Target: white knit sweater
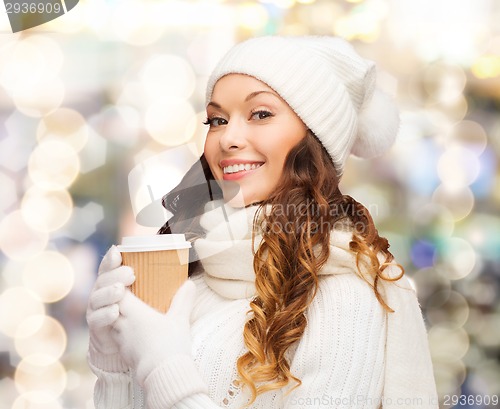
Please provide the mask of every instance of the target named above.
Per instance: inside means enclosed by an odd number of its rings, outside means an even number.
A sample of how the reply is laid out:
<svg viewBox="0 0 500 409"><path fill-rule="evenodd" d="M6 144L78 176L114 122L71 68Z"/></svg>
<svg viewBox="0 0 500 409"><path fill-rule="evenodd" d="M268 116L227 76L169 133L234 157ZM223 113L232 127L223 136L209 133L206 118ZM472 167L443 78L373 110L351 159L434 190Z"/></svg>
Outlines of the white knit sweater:
<svg viewBox="0 0 500 409"><path fill-rule="evenodd" d="M288 354L292 373L302 381L301 386L286 394L290 387L261 394L250 407L256 409L334 408L438 408L437 398L424 323L415 293L404 277L395 283L381 282L385 300L396 312L387 314L376 299L372 288L356 272L354 255L349 251L350 232L332 231L330 259L321 271L319 291L307 311L307 326L301 339ZM90 365L98 377L95 389L96 409L144 408L153 409L199 409L242 408L248 401L250 394L234 382L237 378L236 360L246 351L242 335L244 324L248 318L249 300L254 291L249 217L242 211L229 211L228 224L220 214L208 213L202 217L202 224L209 232L206 239L197 241L195 248L200 255L205 272L192 278L197 286L197 299L192 315L192 358L181 357L175 362L164 363L146 383L147 405L144 392L135 383L132 375L104 372ZM389 266L387 275L399 275L399 269Z"/></svg>

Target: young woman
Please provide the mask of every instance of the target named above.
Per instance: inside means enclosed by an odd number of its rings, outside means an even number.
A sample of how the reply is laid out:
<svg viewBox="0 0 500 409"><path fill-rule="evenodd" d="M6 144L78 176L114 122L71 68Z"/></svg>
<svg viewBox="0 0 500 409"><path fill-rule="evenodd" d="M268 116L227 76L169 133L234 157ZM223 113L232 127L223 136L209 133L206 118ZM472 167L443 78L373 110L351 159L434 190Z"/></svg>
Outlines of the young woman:
<svg viewBox="0 0 500 409"><path fill-rule="evenodd" d="M339 190L339 182L349 153L368 158L382 153L392 144L398 128L398 114L391 100L375 88L375 66L359 56L347 42L333 37L260 37L243 42L230 50L217 66L209 80L207 90L207 124L209 128L200 167L194 167L175 190L165 197L164 205L175 214L159 233L183 232L193 243L189 279L178 291L167 314L159 314L125 289L134 281L133 270L121 265L120 253L113 246L104 258L90 299L87 317L90 330L89 364L98 378L95 389L95 403L97 408L202 409L231 408L438 408L437 399L424 323L415 294L389 250L388 240L380 237L366 208Z"/></svg>

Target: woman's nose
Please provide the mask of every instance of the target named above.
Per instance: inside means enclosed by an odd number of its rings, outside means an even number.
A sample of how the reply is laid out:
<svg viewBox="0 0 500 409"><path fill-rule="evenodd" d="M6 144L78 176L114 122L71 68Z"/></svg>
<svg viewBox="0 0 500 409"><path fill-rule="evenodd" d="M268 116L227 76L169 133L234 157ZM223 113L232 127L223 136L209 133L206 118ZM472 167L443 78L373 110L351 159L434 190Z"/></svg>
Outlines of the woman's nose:
<svg viewBox="0 0 500 409"><path fill-rule="evenodd" d="M232 120L225 127L224 131L219 141L221 150L225 151L229 151L240 150L246 146L246 138L245 133L246 131L244 125L238 124L236 120Z"/></svg>

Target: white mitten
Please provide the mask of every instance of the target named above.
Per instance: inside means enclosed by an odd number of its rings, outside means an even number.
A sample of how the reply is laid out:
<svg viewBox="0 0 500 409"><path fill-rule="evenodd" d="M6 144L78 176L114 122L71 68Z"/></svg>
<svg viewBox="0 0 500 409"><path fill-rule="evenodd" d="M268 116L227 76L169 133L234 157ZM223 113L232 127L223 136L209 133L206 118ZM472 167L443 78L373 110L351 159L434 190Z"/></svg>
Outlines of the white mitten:
<svg viewBox="0 0 500 409"><path fill-rule="evenodd" d="M114 337L120 348L121 355L129 366L134 370L138 381L142 386L150 373L164 361L174 356L191 356L190 314L194 303L196 286L188 279L179 289L175 295L168 311L164 315L146 304L130 292L126 290L125 295L119 304L120 314L113 326L115 330Z"/></svg>
<svg viewBox="0 0 500 409"><path fill-rule="evenodd" d="M112 327L119 315L118 303L122 300L126 292L125 287L131 285L135 279L133 271L130 267L121 265L122 261L121 255L115 246L112 246L105 255L99 267L98 276L90 296L86 316L89 329L89 363L100 370L110 372L128 372L128 366L119 353L118 346L111 335Z"/></svg>

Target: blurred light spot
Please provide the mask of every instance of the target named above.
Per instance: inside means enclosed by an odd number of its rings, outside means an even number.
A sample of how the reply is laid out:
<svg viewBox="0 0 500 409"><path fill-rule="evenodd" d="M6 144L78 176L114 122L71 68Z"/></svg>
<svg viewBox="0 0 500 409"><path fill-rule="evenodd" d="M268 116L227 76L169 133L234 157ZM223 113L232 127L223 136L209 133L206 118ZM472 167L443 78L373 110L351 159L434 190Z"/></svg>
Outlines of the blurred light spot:
<svg viewBox="0 0 500 409"><path fill-rule="evenodd" d="M95 132L93 128L89 128L89 138L87 143L79 154L80 160L80 173L84 174L104 165L105 163L108 150L108 143L101 135ZM123 134L123 139L126 139L127 134Z"/></svg>
<svg viewBox="0 0 500 409"><path fill-rule="evenodd" d="M111 26L115 35L123 41L133 45L141 46L153 43L160 37L164 28L154 22L158 19L154 15L154 10L148 2L142 2L131 0L129 1L116 3L113 8Z"/></svg>
<svg viewBox="0 0 500 409"><path fill-rule="evenodd" d="M37 120L26 116L16 110L3 122L7 130L7 134L4 138L0 140L0 166L13 172L17 172L25 168L31 153L34 148L36 141L33 136L36 131L36 124Z"/></svg>
<svg viewBox="0 0 500 409"><path fill-rule="evenodd" d="M208 127L203 122L206 120L207 116L205 110L196 114L196 128L193 136L190 141L196 145L200 157L204 150L204 146L207 135Z"/></svg>
<svg viewBox="0 0 500 409"><path fill-rule="evenodd" d="M480 365L485 358L485 354L483 349L479 348L476 343L471 343L468 350L466 355L465 355L463 360L467 367L473 369ZM470 337L471 335L467 328L466 329Z"/></svg>
<svg viewBox="0 0 500 409"><path fill-rule="evenodd" d="M3 218L0 222L0 248L5 254L8 257L15 260L21 260L30 258L44 250L48 242L48 237L47 233L41 232L34 229L26 223L21 211L16 210Z"/></svg>
<svg viewBox="0 0 500 409"><path fill-rule="evenodd" d="M344 4L337 2L327 2L321 1L315 3L313 7L299 7L294 10L294 15L297 15L296 26L297 24L296 31L305 30L307 35L311 32L307 32L308 28L313 22L316 32L329 33L333 33L334 25L332 23L345 14ZM276 32L282 29L276 26L280 23L278 22L274 24ZM271 19L272 23L276 19ZM274 13L270 15L274 17Z"/></svg>
<svg viewBox="0 0 500 409"><path fill-rule="evenodd" d="M467 221L461 227L459 236L466 238L481 255L483 259L488 260L497 263L500 252L500 235L497 233L500 232L500 217L493 214L489 214L476 212L467 219Z"/></svg>
<svg viewBox="0 0 500 409"><path fill-rule="evenodd" d="M258 30L264 27L268 20L268 15L266 9L261 5L257 3L246 2L239 5L237 9L237 23L240 27L251 30Z"/></svg>
<svg viewBox="0 0 500 409"><path fill-rule="evenodd" d="M0 395L3 407L7 409L11 409L10 403L14 402L18 396L15 386L15 384L12 378L4 375L0 379ZM7 365L10 363L4 361ZM7 406L3 405L7 402ZM21 408L25 409L25 407Z"/></svg>
<svg viewBox="0 0 500 409"><path fill-rule="evenodd" d="M443 237L450 237L454 230L454 222L453 217L446 207L431 203L423 206L415 211L413 216L414 226L414 235L419 238L428 237L438 240Z"/></svg>
<svg viewBox="0 0 500 409"><path fill-rule="evenodd" d="M427 65L423 77L423 86L430 97L439 102L447 105L452 104L456 101L461 98L466 84L466 77L465 73L461 67L457 65L438 63Z"/></svg>
<svg viewBox="0 0 500 409"><path fill-rule="evenodd" d="M480 57L475 61L471 67L471 71L477 78L481 79L494 78L500 76L500 56L496 55L485 55Z"/></svg>
<svg viewBox="0 0 500 409"><path fill-rule="evenodd" d="M494 183L493 187L494 187L493 191L490 193L494 203L498 206L500 203L500 175L495 175Z"/></svg>
<svg viewBox="0 0 500 409"><path fill-rule="evenodd" d="M102 206L93 202L89 202L83 207L75 207L73 211L71 219L65 227L67 230L66 235L78 241L83 242L96 232L96 225L104 219L104 211Z"/></svg>
<svg viewBox="0 0 500 409"><path fill-rule="evenodd" d="M418 139L398 146L398 153L395 157L398 174L399 178L403 184L413 191L419 194L426 195L432 193L439 183L439 179L436 170L438 159L441 151L432 139ZM418 166L415 164L418 160Z"/></svg>
<svg viewBox="0 0 500 409"><path fill-rule="evenodd" d="M138 111L142 112L147 109L148 103L148 97L142 83L138 81L127 81L122 87L119 93L116 97L116 104L119 105L130 106L137 109Z"/></svg>
<svg viewBox="0 0 500 409"><path fill-rule="evenodd" d="M474 196L471 190L467 187L459 189L454 189L449 186L442 184L433 192L432 199L433 203L443 206L449 210L456 222L457 221L463 219L470 214L474 206Z"/></svg>
<svg viewBox="0 0 500 409"><path fill-rule="evenodd" d="M412 275L419 296L419 300L424 303L435 293L440 292L447 292L451 291L450 281L438 273L434 267L432 268L427 268L421 269Z"/></svg>
<svg viewBox="0 0 500 409"><path fill-rule="evenodd" d="M69 193L65 190L57 190L47 191L33 185L25 194L22 200L21 207L22 214L28 225L37 230L43 232L49 232L57 230L65 224L70 218L73 206L72 199Z"/></svg>
<svg viewBox="0 0 500 409"><path fill-rule="evenodd" d="M462 147L457 146L447 149L441 156L438 163L438 174L443 184L452 189L458 189L471 184L476 179L479 174L480 166L477 156L471 151Z"/></svg>
<svg viewBox="0 0 500 409"><path fill-rule="evenodd" d="M478 344L486 348L497 349L500 347L500 315L495 313L489 313L483 314L481 322L481 330L477 332L476 336Z"/></svg>
<svg viewBox="0 0 500 409"><path fill-rule="evenodd" d="M473 271L476 263L476 254L470 243L460 238L453 237L448 239L443 243L443 247L438 254L436 261L439 265L439 272L449 279L452 280L458 280L464 278Z"/></svg>
<svg viewBox="0 0 500 409"><path fill-rule="evenodd" d="M212 30L200 32L194 36L186 51L186 55L189 61L197 75L198 93L201 101L204 101L205 87L208 77L226 51L233 45L235 40L223 30Z"/></svg>
<svg viewBox="0 0 500 409"><path fill-rule="evenodd" d="M352 189L350 189L348 194L356 198L356 200L363 204L367 209L375 222L383 220L389 216L390 212L390 207L384 191L370 184L362 184Z"/></svg>
<svg viewBox="0 0 500 409"><path fill-rule="evenodd" d="M148 98L152 101L158 99L162 99L166 96L173 99L188 99L194 91L196 79L193 71L189 63L178 55L153 55L145 64L139 75L140 80L146 91Z"/></svg>
<svg viewBox="0 0 500 409"><path fill-rule="evenodd" d="M466 148L471 151L476 155L480 155L486 147L488 142L486 132L482 125L477 122L469 120L464 120L459 122L453 127L450 130L448 138L446 142L449 148L458 146Z"/></svg>
<svg viewBox="0 0 500 409"><path fill-rule="evenodd" d="M6 210L16 202L17 198L16 185L13 179L2 172L0 172L0 197L2 198L0 202L0 210Z"/></svg>
<svg viewBox="0 0 500 409"><path fill-rule="evenodd" d="M61 405L57 400L58 396L50 392L46 391L31 391L22 394L15 400L11 409L64 409Z"/></svg>
<svg viewBox="0 0 500 409"><path fill-rule="evenodd" d="M60 396L64 390L66 383L66 371L62 364L58 361L48 364L39 364L42 360L41 356L36 356L32 358L30 356L23 359L19 364L16 369L14 377L18 391L22 393L33 391L45 392L54 396Z"/></svg>
<svg viewBox="0 0 500 409"><path fill-rule="evenodd" d="M334 32L335 34L349 40L360 39L367 42L375 41L379 37L381 16L386 12L386 8L384 4L380 2L372 2L370 3L364 3L358 6L354 9L350 13L340 17L335 21Z"/></svg>
<svg viewBox="0 0 500 409"><path fill-rule="evenodd" d="M471 306L469 311L469 315L468 319L464 325L464 328L471 337L475 340L477 333L483 330L483 312L476 306L475 299L469 296L470 290L466 295L471 303ZM478 345L476 341L474 345ZM472 285L476 284L473 281Z"/></svg>
<svg viewBox="0 0 500 409"><path fill-rule="evenodd" d="M139 140L141 128L141 116L136 108L128 105L106 105L100 112L89 119L89 123L98 133L101 136L108 140L124 146L131 147L135 145Z"/></svg>
<svg viewBox="0 0 500 409"><path fill-rule="evenodd" d="M439 396L459 394L460 387L465 380L467 372L464 363L460 360L456 360L452 361L433 361L433 367L436 383L438 395ZM444 341L443 347L446 346L446 341Z"/></svg>
<svg viewBox="0 0 500 409"><path fill-rule="evenodd" d="M471 301L474 301L478 305L493 305L495 301L496 295L496 291L495 286L488 282L475 281L468 284L470 288L467 293L471 295Z"/></svg>
<svg viewBox="0 0 500 409"><path fill-rule="evenodd" d="M80 17L82 22L86 28L94 33L102 39L108 35L109 21L114 5L113 3L109 3L105 0L95 0L79 4L81 16Z"/></svg>
<svg viewBox="0 0 500 409"><path fill-rule="evenodd" d="M500 366L495 358L492 358L485 360L479 364L471 374L471 385L474 386L475 390L481 392L483 397L487 395L491 396L499 394L500 376ZM490 399L490 405L486 406L482 408L494 407Z"/></svg>
<svg viewBox="0 0 500 409"><path fill-rule="evenodd" d="M468 104L467 100L465 96L461 95L454 100L450 100L443 102L434 103L428 104L430 103L425 104L427 110L438 110L445 114L448 119L453 122L457 122L463 120L466 115L468 111Z"/></svg>
<svg viewBox="0 0 500 409"><path fill-rule="evenodd" d="M37 140L42 141L53 139L62 139L67 143L72 146L76 152L80 151L86 143L88 138L88 131L86 122L82 115L76 111L68 108L60 108L45 116L40 121L37 130Z"/></svg>
<svg viewBox="0 0 500 409"><path fill-rule="evenodd" d="M45 35L29 35L23 40L34 46L37 50L41 51L44 57L46 65L46 69L43 73L43 78L52 78L58 75L62 67L64 60L64 54L58 42L54 40L49 36Z"/></svg>
<svg viewBox="0 0 500 409"><path fill-rule="evenodd" d="M44 303L52 303L58 301L66 296L70 291L74 282L74 270L70 262L63 254L52 251L47 251L39 254L27 262L23 272L23 279L25 286L33 291Z"/></svg>
<svg viewBox="0 0 500 409"><path fill-rule="evenodd" d="M145 127L151 137L161 144L169 146L175 146L186 142L192 137L196 127L196 115L191 105L185 101L158 100L149 106L145 114Z"/></svg>
<svg viewBox="0 0 500 409"><path fill-rule="evenodd" d="M27 289L20 287L14 287L6 290L0 294L0 310L2 313L0 316L0 331L10 337L14 338L18 330L19 326L23 321L31 316L40 315L44 314L45 310L43 303L38 299L34 293Z"/></svg>
<svg viewBox="0 0 500 409"><path fill-rule="evenodd" d="M34 356L41 354L47 359L52 360L47 362L53 363L61 357L66 349L67 339L66 333L63 327L58 321L51 317L43 315L32 316L21 322L15 336L15 347L20 357L25 358L31 355Z"/></svg>
<svg viewBox="0 0 500 409"><path fill-rule="evenodd" d="M43 81L48 68L47 60L41 48L37 47L35 43L26 39L8 44L2 50L5 63L3 64L3 68L0 72L0 84L11 93L20 88L34 86Z"/></svg>
<svg viewBox="0 0 500 409"><path fill-rule="evenodd" d="M76 178L79 172L80 164L78 156L72 147L65 142L54 140L42 141L33 152L29 159L28 168L29 174L34 183L42 189L52 190L64 189L71 185Z"/></svg>
<svg viewBox="0 0 500 409"><path fill-rule="evenodd" d="M0 285L0 292L2 287L1 285L3 281L4 287L2 288L17 287L24 287L22 278L22 274L20 274L25 265L25 261L17 261L10 259L6 259L2 266L1 278Z"/></svg>
<svg viewBox="0 0 500 409"><path fill-rule="evenodd" d="M442 291L437 293L433 294L431 298L427 300L426 307L426 315L430 324L445 324L451 328L457 328L463 326L467 320L469 313L469 306L466 299L459 293L455 291Z"/></svg>
<svg viewBox="0 0 500 409"><path fill-rule="evenodd" d="M261 2L265 3L269 3L274 5L280 8L282 8L286 9L290 8L295 5L295 0L261 0Z"/></svg>
<svg viewBox="0 0 500 409"><path fill-rule="evenodd" d="M63 83L59 78L54 78L47 81L38 83L30 87L18 88L13 95L13 100L17 108L20 111L29 116L36 117L41 117L60 107L63 101L65 92Z"/></svg>
<svg viewBox="0 0 500 409"><path fill-rule="evenodd" d="M470 186L471 189L477 200L489 198L495 190L494 186L498 163L498 159L496 154L491 147L487 147L480 155L478 159L480 166L480 171L478 176Z"/></svg>
<svg viewBox="0 0 500 409"><path fill-rule="evenodd" d="M452 328L442 325L435 325L430 328L428 335L431 354L433 360L441 362L454 362L460 360L466 353L469 347L469 338L467 332L462 328Z"/></svg>
<svg viewBox="0 0 500 409"><path fill-rule="evenodd" d="M416 267L421 268L429 267L433 265L436 252L436 248L431 242L423 240L416 240L413 244L411 250L410 256L413 263Z"/></svg>
<svg viewBox="0 0 500 409"><path fill-rule="evenodd" d="M82 377L79 373L74 370L68 370L67 373L67 381L66 390L74 390L80 387L82 383Z"/></svg>
<svg viewBox="0 0 500 409"><path fill-rule="evenodd" d="M391 243L391 252L395 257L397 262L406 267L410 262L410 247L411 238L407 231L404 232L404 234L391 231L390 230L380 229L379 232L381 236L387 238L388 242Z"/></svg>

